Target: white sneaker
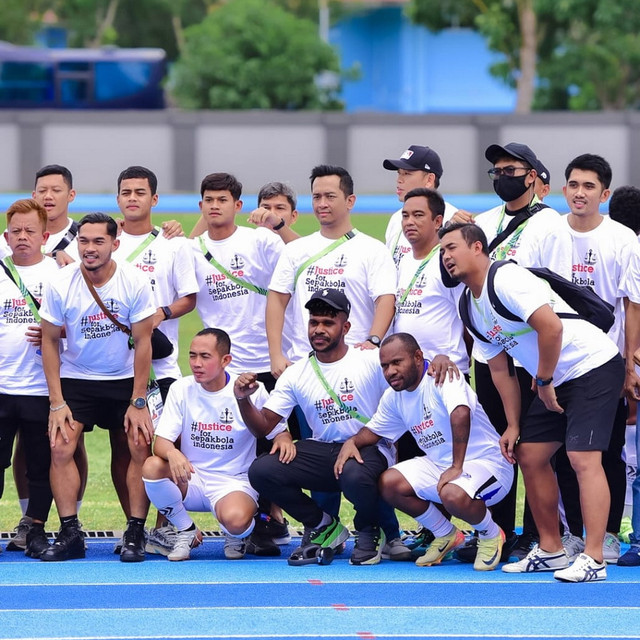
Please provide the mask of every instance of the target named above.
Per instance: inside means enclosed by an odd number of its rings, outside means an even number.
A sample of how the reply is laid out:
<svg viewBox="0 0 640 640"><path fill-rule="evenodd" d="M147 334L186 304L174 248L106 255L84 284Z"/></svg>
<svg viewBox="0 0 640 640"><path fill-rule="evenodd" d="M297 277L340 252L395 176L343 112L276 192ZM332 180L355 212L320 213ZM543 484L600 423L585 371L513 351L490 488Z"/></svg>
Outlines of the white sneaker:
<svg viewBox="0 0 640 640"><path fill-rule="evenodd" d="M177 539L178 531L169 523L161 527L150 529L147 533L145 551L152 554L158 554L166 556L173 550Z"/></svg>
<svg viewBox="0 0 640 640"><path fill-rule="evenodd" d="M225 557L230 560L235 560L244 558L246 551L246 541L247 540L233 537L225 533L224 553Z"/></svg>
<svg viewBox="0 0 640 640"><path fill-rule="evenodd" d="M196 528L195 529L182 531L177 532L175 544L172 551L167 554L167 559L171 561L182 561L190 559L190 551L201 544L202 540L202 532Z"/></svg>
<svg viewBox="0 0 640 640"><path fill-rule="evenodd" d="M608 532L605 535L603 543L603 559L605 563L616 564L620 556L621 548L620 542L617 536Z"/></svg>
<svg viewBox="0 0 640 640"><path fill-rule="evenodd" d="M570 567L554 572L554 578L564 582L579 582L598 581L605 580L607 576L605 563L599 563L586 554L582 553L577 558Z"/></svg>
<svg viewBox="0 0 640 640"><path fill-rule="evenodd" d="M570 533L566 533L562 538L562 544L570 561L575 560L578 555L584 552L585 544L583 539Z"/></svg>
<svg viewBox="0 0 640 640"><path fill-rule="evenodd" d="M552 571L568 567L569 563L569 559L565 550L553 552L548 552L541 550L537 544L536 544L523 560L503 565L502 571L508 573L518 573L533 572Z"/></svg>

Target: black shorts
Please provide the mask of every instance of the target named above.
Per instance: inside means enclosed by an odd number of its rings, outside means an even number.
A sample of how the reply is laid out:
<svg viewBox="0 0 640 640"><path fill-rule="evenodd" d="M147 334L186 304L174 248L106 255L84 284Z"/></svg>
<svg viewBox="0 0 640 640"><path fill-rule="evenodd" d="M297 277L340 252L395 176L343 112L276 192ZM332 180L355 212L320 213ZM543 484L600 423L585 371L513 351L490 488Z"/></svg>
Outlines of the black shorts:
<svg viewBox="0 0 640 640"><path fill-rule="evenodd" d="M108 430L124 429L124 416L129 406L133 390L133 378L129 378L117 380L90 380L61 378L63 396L71 410L74 420L84 425L84 431L92 431L95 425Z"/></svg>
<svg viewBox="0 0 640 640"><path fill-rule="evenodd" d="M520 442L560 442L565 444L567 451L604 451L608 449L614 420L624 381L625 369L622 357L618 355L607 363L579 377L561 384L555 389L558 402L564 410L562 414L548 411L538 396L534 399L523 422L520 438Z"/></svg>

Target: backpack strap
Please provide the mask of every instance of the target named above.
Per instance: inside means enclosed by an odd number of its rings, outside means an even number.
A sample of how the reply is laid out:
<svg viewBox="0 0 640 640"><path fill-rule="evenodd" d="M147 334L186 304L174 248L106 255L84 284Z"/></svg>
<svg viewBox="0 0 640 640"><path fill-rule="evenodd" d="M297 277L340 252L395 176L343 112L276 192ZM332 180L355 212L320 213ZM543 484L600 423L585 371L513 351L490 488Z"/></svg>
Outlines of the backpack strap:
<svg viewBox="0 0 640 640"><path fill-rule="evenodd" d="M490 303L495 312L507 320L520 322L524 322L524 320L509 310L497 296L494 284L495 274L498 269L505 264L511 263L516 264L513 260L503 260L493 262L490 266L487 277L487 290Z"/></svg>
<svg viewBox="0 0 640 640"><path fill-rule="evenodd" d="M489 343L490 341L486 337L479 333L477 329L473 326L470 315L471 293L469 289L466 286L464 291L460 297L458 305L461 319L464 325L471 334L477 339L483 342Z"/></svg>

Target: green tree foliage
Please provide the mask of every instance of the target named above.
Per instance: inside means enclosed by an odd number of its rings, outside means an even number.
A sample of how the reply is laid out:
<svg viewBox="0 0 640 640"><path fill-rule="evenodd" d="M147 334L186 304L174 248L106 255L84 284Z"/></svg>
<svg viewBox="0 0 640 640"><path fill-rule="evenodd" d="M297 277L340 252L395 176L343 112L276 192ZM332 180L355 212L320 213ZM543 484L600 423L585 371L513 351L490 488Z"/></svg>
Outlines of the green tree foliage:
<svg viewBox="0 0 640 640"><path fill-rule="evenodd" d="M489 48L504 55L503 60L490 68L491 73L521 91L523 75L532 76L530 56L534 56L534 70L536 75L535 94L529 102L535 109L620 109L640 106L640 8L638 0L412 0L407 11L412 20L434 31L456 26L473 28L486 37ZM528 4L534 15L534 23L523 29ZM527 34L533 37L527 42Z"/></svg>
<svg viewBox="0 0 640 640"><path fill-rule="evenodd" d="M42 13L46 8L46 4L40 0L3 0L0 4L0 39L14 44L23 45L31 44L33 41L33 37L40 27L42 17Z"/></svg>
<svg viewBox="0 0 640 640"><path fill-rule="evenodd" d="M244 109L303 109L336 108L335 87L323 89L314 81L319 74L328 72L339 73L338 57L331 47L318 38L316 25L306 20L300 19L267 0L235 0L213 9L201 23L186 28L183 53L174 66L171 83L173 94L179 105L185 108Z"/></svg>

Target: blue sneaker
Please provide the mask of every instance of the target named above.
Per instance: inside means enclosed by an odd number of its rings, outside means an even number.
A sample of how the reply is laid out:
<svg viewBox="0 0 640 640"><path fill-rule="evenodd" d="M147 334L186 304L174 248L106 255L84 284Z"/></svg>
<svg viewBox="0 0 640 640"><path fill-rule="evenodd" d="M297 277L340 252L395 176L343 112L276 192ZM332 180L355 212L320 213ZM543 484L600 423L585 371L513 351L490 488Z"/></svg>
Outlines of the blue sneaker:
<svg viewBox="0 0 640 640"><path fill-rule="evenodd" d="M640 566L640 544L631 544L630 548L621 556L619 558L617 562L617 566Z"/></svg>

